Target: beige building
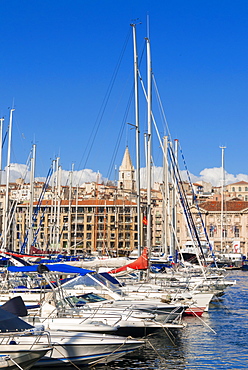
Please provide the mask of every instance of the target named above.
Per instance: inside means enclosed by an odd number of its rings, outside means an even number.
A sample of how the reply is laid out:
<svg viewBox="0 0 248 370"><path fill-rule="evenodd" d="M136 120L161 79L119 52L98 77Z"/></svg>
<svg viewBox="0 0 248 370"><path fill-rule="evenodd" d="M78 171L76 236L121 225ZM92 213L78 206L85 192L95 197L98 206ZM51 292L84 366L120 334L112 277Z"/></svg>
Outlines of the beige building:
<svg viewBox="0 0 248 370"><path fill-rule="evenodd" d="M226 191L227 191L230 198L238 197L240 200L248 201L248 182L242 181L234 183L225 186Z"/></svg>
<svg viewBox="0 0 248 370"><path fill-rule="evenodd" d="M202 241L206 241L203 225L205 226L208 237L214 250L220 252L231 253L239 251L245 255L248 255L248 202L237 199L225 201L224 205L223 214L221 208L221 201L208 201L199 205L199 209L195 205L191 206L191 212L199 235ZM181 212L178 216L178 224L177 235L181 245L183 245L190 240L190 237ZM201 216L198 214L200 209Z"/></svg>
<svg viewBox="0 0 248 370"><path fill-rule="evenodd" d="M39 212L33 226L34 234L35 246L40 249L45 250L56 250L61 252L74 253L92 253L97 252L101 255L127 255L132 250L137 247L137 208L136 204L126 200L118 200L114 201L104 200L91 199L87 200L73 200L70 205L69 200L62 200L59 205L55 205L50 201L42 201ZM16 214L15 227L12 231L13 235L14 250L21 251L26 235L29 205L26 203L17 205Z"/></svg>

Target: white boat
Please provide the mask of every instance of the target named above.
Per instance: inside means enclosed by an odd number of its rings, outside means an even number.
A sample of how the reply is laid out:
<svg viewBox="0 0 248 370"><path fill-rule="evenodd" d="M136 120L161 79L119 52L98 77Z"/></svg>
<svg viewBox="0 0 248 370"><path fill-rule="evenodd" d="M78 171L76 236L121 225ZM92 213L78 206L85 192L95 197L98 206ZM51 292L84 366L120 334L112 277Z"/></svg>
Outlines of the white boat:
<svg viewBox="0 0 248 370"><path fill-rule="evenodd" d="M51 342L53 349L49 352L47 356L42 357L37 363L36 366L40 366L44 368L46 366L52 367L53 366L62 366L66 364L85 365L91 365L95 363L108 363L133 351L141 347L144 343L144 341L132 339L124 337L102 334L93 334L91 333L63 331L58 330L56 331L50 331ZM29 346L30 342L30 337L21 337L22 342ZM39 343L45 343L46 338L42 335L39 339ZM16 339L18 342L18 338L16 335Z"/></svg>
<svg viewBox="0 0 248 370"><path fill-rule="evenodd" d="M41 344L39 341L40 334L33 331L32 326L26 323L14 315L0 308L0 369L20 369L27 370L29 369L52 348L49 339L49 335L44 333L44 338ZM29 342L27 343L23 341L24 336L29 338Z"/></svg>
<svg viewBox="0 0 248 370"><path fill-rule="evenodd" d="M38 328L33 326L9 312L0 309L0 339L0 352L5 356L9 355L8 350L18 353L23 349L29 350L34 349L33 363L38 360L37 366L57 366L67 364L87 365L96 363L107 363L135 350L143 345L144 341L132 339L124 337L110 335L68 331L54 330L49 331L49 337L43 326ZM40 358L35 357L38 353L35 355L36 348L43 349ZM48 351L47 356L42 356ZM49 339L49 347L48 344L48 337Z"/></svg>
<svg viewBox="0 0 248 370"><path fill-rule="evenodd" d="M2 334L0 337L1 342L0 349L0 369L17 369L28 370L51 349L46 346L46 343L39 345L34 344L34 337L31 342L26 344L16 342L16 344L10 344L10 342L13 343L13 336L8 334L4 337Z"/></svg>

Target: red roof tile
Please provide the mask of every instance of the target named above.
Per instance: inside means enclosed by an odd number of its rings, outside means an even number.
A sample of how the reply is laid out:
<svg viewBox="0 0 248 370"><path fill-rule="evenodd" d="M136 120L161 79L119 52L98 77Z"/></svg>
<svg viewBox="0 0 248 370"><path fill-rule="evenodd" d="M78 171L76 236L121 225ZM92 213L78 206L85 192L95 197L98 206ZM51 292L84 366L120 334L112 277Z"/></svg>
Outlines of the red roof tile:
<svg viewBox="0 0 248 370"><path fill-rule="evenodd" d="M248 185L248 182L244 181L240 181L238 182L229 184L229 186L232 185L230 186L237 185Z"/></svg>
<svg viewBox="0 0 248 370"><path fill-rule="evenodd" d="M232 200L224 202L224 211L237 212L239 212L245 210L247 207L248 209L248 201ZM200 208L201 208L207 211L214 212L221 212L221 201L209 201L200 204Z"/></svg>
<svg viewBox="0 0 248 370"><path fill-rule="evenodd" d="M86 200L81 200L75 201L77 200L72 200L71 205L74 206L78 205L79 206L134 206L137 204L126 199L122 200L116 200L114 201L102 199L99 200L95 199L88 199ZM51 200L43 200L42 203L43 206L49 205L53 204ZM62 205L60 206L69 206L69 200L61 200L60 204ZM37 205L37 202L33 203Z"/></svg>

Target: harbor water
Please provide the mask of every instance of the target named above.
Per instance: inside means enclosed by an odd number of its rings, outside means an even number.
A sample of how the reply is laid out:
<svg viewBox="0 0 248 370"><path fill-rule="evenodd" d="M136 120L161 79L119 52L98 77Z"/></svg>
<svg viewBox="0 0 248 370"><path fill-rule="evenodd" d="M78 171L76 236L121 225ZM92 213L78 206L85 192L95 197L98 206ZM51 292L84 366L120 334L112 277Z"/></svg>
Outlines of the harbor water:
<svg viewBox="0 0 248 370"><path fill-rule="evenodd" d="M166 370L193 369L198 370L202 369L206 370L213 369L248 369L248 271L230 271L228 280L236 280L236 284L232 287L227 288L224 295L215 302L211 303L209 312L204 314L202 318L192 317L183 318L187 324L186 328L170 335L162 330L147 338L147 343L145 347L135 352L105 366L101 365L92 367L83 367L83 369L114 370L120 370L125 369L129 370L154 369ZM65 368L71 370L76 368L71 366Z"/></svg>

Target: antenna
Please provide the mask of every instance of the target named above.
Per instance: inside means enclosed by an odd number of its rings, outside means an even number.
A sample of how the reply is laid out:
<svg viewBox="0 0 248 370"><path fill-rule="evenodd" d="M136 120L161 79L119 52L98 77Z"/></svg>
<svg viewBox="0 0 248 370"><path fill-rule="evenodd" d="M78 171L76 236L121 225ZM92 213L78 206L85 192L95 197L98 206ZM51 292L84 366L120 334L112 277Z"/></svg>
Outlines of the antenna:
<svg viewBox="0 0 248 370"><path fill-rule="evenodd" d="M149 15L147 12L147 38L150 39L150 26L149 19Z"/></svg>

